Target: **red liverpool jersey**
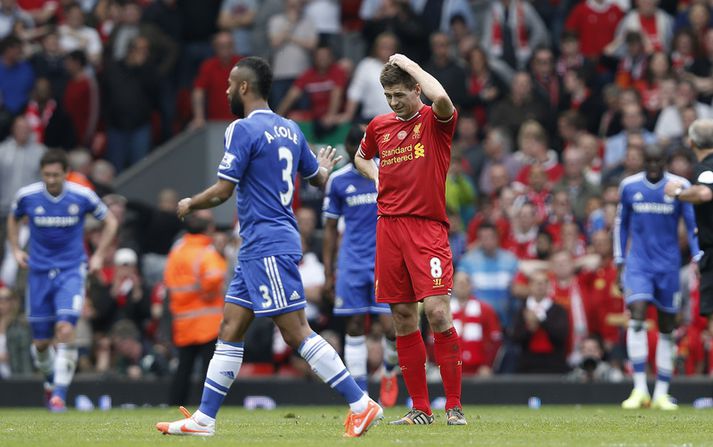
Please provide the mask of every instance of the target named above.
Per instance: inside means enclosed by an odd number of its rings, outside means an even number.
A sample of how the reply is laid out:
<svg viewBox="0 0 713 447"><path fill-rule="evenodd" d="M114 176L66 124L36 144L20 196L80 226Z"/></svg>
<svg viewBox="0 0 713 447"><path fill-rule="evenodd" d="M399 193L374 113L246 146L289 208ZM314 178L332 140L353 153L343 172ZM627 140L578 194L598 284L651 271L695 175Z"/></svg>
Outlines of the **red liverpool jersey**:
<svg viewBox="0 0 713 447"><path fill-rule="evenodd" d="M415 116L407 120L399 119L394 112L377 116L368 125L359 149L361 156L367 160L379 155L379 187L377 203L379 216L405 216L420 217L448 223L445 202L445 181L450 162L450 151L457 118L457 111L449 120L440 120L433 112L431 107L424 105Z"/></svg>

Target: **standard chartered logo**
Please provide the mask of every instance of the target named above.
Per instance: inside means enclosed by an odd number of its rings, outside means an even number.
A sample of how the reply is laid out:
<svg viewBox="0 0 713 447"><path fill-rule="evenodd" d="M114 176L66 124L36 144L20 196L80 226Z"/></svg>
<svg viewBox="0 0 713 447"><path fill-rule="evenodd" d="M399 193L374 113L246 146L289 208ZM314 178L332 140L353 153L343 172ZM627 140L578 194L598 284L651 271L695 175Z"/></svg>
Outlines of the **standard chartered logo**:
<svg viewBox="0 0 713 447"><path fill-rule="evenodd" d="M381 152L381 166L388 166L401 163L406 161L410 161L419 158L425 157L425 146L420 142L415 145L410 144L405 146L399 147L392 149L385 150Z"/></svg>

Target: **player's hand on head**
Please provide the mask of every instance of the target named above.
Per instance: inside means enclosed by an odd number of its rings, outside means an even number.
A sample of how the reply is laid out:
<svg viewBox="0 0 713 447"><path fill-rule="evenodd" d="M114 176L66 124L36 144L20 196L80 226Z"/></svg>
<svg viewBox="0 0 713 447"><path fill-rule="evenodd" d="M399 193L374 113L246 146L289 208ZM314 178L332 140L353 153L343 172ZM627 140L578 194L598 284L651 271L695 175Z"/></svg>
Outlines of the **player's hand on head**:
<svg viewBox="0 0 713 447"><path fill-rule="evenodd" d="M404 55L399 53L396 53L391 56L390 57L388 63L394 65L398 66L399 68L406 69L407 64L412 63L412 62L408 57Z"/></svg>
<svg viewBox="0 0 713 447"><path fill-rule="evenodd" d="M338 162L342 160L343 156L337 156L336 148L330 146L320 148L317 158L320 167L326 169L329 174Z"/></svg>
<svg viewBox="0 0 713 447"><path fill-rule="evenodd" d="M182 219L186 216L191 213L190 204L191 206L191 198L185 198L181 200L180 200L177 206L177 216L181 219Z"/></svg>

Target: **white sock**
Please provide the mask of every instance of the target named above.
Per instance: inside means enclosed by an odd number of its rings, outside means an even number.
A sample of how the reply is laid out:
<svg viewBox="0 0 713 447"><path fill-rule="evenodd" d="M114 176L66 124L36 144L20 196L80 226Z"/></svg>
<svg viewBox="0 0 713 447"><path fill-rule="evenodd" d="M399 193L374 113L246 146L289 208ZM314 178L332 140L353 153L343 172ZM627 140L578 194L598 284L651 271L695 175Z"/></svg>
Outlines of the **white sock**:
<svg viewBox="0 0 713 447"><path fill-rule="evenodd" d="M367 374L367 355L366 336L354 336L346 335L345 337L344 358L346 366L354 379L366 378Z"/></svg>
<svg viewBox="0 0 713 447"><path fill-rule="evenodd" d="M199 424L208 425L215 423L215 418L225 396L238 374L242 364L244 351L243 343L231 343L218 340L214 353L209 365L204 383L204 388L199 409L194 413L193 417Z"/></svg>
<svg viewBox="0 0 713 447"><path fill-rule="evenodd" d="M653 397L655 399L661 395L667 395L672 374L673 366L673 356L674 346L672 336L671 334L667 334L659 333L658 344L657 342L656 357L657 377Z"/></svg>
<svg viewBox="0 0 713 447"><path fill-rule="evenodd" d="M31 346L31 354L35 367L45 376L47 376L53 372L55 359L55 348L51 345L43 351L39 351L33 343Z"/></svg>
<svg viewBox="0 0 713 447"><path fill-rule="evenodd" d="M633 377L634 381L634 388L649 394L646 378L646 366L648 354L648 342L646 329L644 323L636 320L630 320L627 332L627 349L628 355L634 369Z"/></svg>
<svg viewBox="0 0 713 447"><path fill-rule="evenodd" d="M369 398L357 385L334 348L315 332L304 340L299 348L299 353L308 363L317 376L331 387L339 392L345 397L352 411L358 413L363 412L367 407Z"/></svg>
<svg viewBox="0 0 713 447"><path fill-rule="evenodd" d="M396 348L396 340L390 340L383 336L382 342L383 350L383 360L385 368L385 375L390 377L396 374L398 363L398 354Z"/></svg>
<svg viewBox="0 0 713 447"><path fill-rule="evenodd" d="M54 385L61 387L68 387L72 380L75 371L78 358L78 350L74 345L62 343L58 343L57 346L57 350L54 365Z"/></svg>

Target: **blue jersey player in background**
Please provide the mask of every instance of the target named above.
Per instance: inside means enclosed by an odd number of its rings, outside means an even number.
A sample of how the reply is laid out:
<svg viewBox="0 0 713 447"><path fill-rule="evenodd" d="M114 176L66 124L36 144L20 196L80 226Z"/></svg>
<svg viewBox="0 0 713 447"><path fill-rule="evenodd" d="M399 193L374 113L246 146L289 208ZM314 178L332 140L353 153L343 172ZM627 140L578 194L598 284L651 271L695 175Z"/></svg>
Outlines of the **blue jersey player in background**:
<svg viewBox="0 0 713 447"><path fill-rule="evenodd" d="M225 153L218 169L218 182L202 192L179 202L177 215L182 218L194 210L214 207L228 200L237 187L237 205L243 239L234 276L226 294L223 320L213 358L209 365L199 409L193 416L181 407L185 418L174 422L161 422L155 427L164 434L210 436L214 435L216 415L242 364L244 335L254 317L271 317L287 343L307 361L316 375L340 393L349 404L350 408L345 425L345 436L356 437L365 433L371 425L383 418L383 409L359 388L335 350L320 336L312 331L305 317L305 296L298 268L302 253L301 241L292 207L295 174L299 174L314 185L323 186L336 162L333 148L321 149L318 158L313 155L298 125L270 111L267 101L272 81L272 71L267 62L257 57L247 57L239 61L229 75L228 99L234 115L243 106L247 118L230 123L225 134Z"/></svg>
<svg viewBox="0 0 713 447"><path fill-rule="evenodd" d="M627 305L631 315L627 332L627 350L634 369L634 388L629 398L622 403L623 409L636 409L651 405L653 409L674 410L678 408L667 393L673 369L673 354L674 344L672 333L675 328L675 319L680 306L679 275L681 260L678 237L679 220L683 218L687 229L689 245L694 262L701 256L697 237L694 213L691 204L678 201L664 194L665 184L673 179L687 186L687 180L664 171L665 163L663 150L656 146L649 146L645 153L645 171L626 178L620 184L620 200L614 230L614 254ZM646 308L649 303L656 305L658 312L658 324L659 330L656 357L657 378L652 401L646 381L646 366L648 355L648 344L645 324Z"/></svg>
<svg viewBox="0 0 713 447"><path fill-rule="evenodd" d="M398 363L395 341L395 334L389 305L375 302L374 268L376 241L377 200L377 190L374 182L361 175L352 163L364 132L359 126L353 126L345 140L345 147L351 162L333 173L327 183L323 211L325 222L323 254L326 281L325 288L334 303L334 315L347 317L344 356L346 366L362 389L367 390L368 376L366 334L366 314L378 314L384 333L384 373L381 381L380 402L385 408L394 406L398 396L398 384L395 367ZM335 276L334 261L338 243L338 223L340 218L344 219L345 228L339 249Z"/></svg>
<svg viewBox="0 0 713 447"><path fill-rule="evenodd" d="M61 412L66 410L66 394L75 370L78 354L75 344L75 326L82 308L85 294L86 256L84 245L84 229L85 215L90 214L104 222L99 244L89 261L89 273L95 273L101 269L106 252L116 233L119 224L94 192L84 187L66 181L68 162L65 152L51 149L40 160L41 181L22 188L17 192L8 221L8 238L18 265L29 268L26 290L26 310L33 337L32 353L36 366L46 376L45 391L50 394L48 403L50 411ZM30 229L29 254L19 246L19 223L26 218ZM53 338L57 340L56 349L52 346Z"/></svg>

